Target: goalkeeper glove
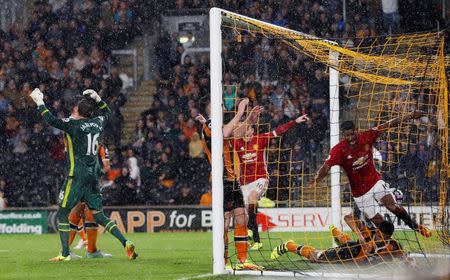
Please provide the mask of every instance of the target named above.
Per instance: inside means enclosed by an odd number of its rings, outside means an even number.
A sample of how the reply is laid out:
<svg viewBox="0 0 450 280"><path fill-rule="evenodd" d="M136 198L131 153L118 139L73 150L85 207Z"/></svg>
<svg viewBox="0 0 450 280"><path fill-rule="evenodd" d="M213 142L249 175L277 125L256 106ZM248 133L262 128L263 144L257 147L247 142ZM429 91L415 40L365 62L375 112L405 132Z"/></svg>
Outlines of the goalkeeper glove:
<svg viewBox="0 0 450 280"><path fill-rule="evenodd" d="M36 104L38 106L44 105L43 97L43 93L41 92L39 88L35 88L30 95L30 96L32 99Z"/></svg>
<svg viewBox="0 0 450 280"><path fill-rule="evenodd" d="M101 98L95 90L91 89L86 89L88 90L83 91L83 96L86 96L92 99L97 103L99 103L101 100Z"/></svg>

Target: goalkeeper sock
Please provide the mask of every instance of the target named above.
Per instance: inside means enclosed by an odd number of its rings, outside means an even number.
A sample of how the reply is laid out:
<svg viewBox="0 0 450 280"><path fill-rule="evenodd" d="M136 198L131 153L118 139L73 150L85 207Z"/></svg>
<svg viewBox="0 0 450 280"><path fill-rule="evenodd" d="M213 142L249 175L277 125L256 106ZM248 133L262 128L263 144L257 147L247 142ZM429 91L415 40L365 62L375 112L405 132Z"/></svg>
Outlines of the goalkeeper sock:
<svg viewBox="0 0 450 280"><path fill-rule="evenodd" d="M332 230L332 234L334 238L336 238L339 243L342 244L346 243L350 240L351 240L350 236L347 234L338 229L339 228L334 227ZM364 231L363 234L364 236Z"/></svg>
<svg viewBox="0 0 450 280"><path fill-rule="evenodd" d="M85 213L86 216L85 221L85 227L87 235L88 243L88 247L87 249L88 253L93 253L97 251L97 247L96 245L98 234L98 224L96 223L92 213L91 210L87 209Z"/></svg>
<svg viewBox="0 0 450 280"><path fill-rule="evenodd" d="M69 210L66 208L59 208L57 213L58 219L58 229L60 237L60 239L62 247L62 253L61 251L62 256L66 257L70 255L69 246L69 238L70 226L68 217L69 215Z"/></svg>
<svg viewBox="0 0 450 280"><path fill-rule="evenodd" d="M109 231L112 235L116 237L122 244L125 247L127 241L117 227L117 226L114 221L109 219L105 216L103 212L100 212L93 214L93 216L97 223L105 227L105 230Z"/></svg>
<svg viewBox="0 0 450 280"><path fill-rule="evenodd" d="M260 242L260 238L258 230L257 219L257 205L255 204L249 204L248 211L248 227L253 233L253 238L254 242Z"/></svg>
<svg viewBox="0 0 450 280"><path fill-rule="evenodd" d="M317 250L313 247L308 245L301 245L296 248L296 250L297 254L306 258L311 259L311 255Z"/></svg>
<svg viewBox="0 0 450 280"><path fill-rule="evenodd" d="M303 247L293 242L288 242L286 243L286 247L288 251L288 252L295 253L297 253L298 250L296 249Z"/></svg>
<svg viewBox="0 0 450 280"><path fill-rule="evenodd" d="M236 251L239 262L244 263L247 259L247 245L248 247L247 240L247 228L245 225L241 224L235 224L234 229L234 238Z"/></svg>
<svg viewBox="0 0 450 280"><path fill-rule="evenodd" d="M408 214L404 208L402 208L399 214L396 214L397 217L403 221L405 221L403 222L411 228L411 229L416 230L418 229L418 224L414 221L412 220L410 215Z"/></svg>

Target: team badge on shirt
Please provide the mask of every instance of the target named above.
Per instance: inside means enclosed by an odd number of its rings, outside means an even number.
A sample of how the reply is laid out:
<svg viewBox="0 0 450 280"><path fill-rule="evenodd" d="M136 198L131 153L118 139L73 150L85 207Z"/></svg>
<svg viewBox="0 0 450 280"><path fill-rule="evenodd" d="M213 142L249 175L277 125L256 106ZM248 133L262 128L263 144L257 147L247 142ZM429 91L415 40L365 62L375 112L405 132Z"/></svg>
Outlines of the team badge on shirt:
<svg viewBox="0 0 450 280"><path fill-rule="evenodd" d="M371 146L367 144L365 146L364 144L364 149L367 153L369 151L370 147Z"/></svg>
<svg viewBox="0 0 450 280"><path fill-rule="evenodd" d="M258 150L258 144L254 144L253 147L254 150Z"/></svg>

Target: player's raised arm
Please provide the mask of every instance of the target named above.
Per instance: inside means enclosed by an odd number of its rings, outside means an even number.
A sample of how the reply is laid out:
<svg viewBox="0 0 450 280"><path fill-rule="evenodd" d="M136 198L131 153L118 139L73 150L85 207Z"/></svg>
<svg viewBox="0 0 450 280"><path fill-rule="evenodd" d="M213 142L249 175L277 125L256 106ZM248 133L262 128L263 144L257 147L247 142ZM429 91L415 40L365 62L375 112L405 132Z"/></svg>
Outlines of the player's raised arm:
<svg viewBox="0 0 450 280"><path fill-rule="evenodd" d="M57 128L63 131L68 132L69 132L71 126L70 126L69 122L56 118L48 109L45 105L44 101L43 100L43 94L39 88L35 88L30 95L32 99L36 104L38 106L38 110L40 114L42 117L43 122L49 125Z"/></svg>
<svg viewBox="0 0 450 280"><path fill-rule="evenodd" d="M423 113L425 112L417 110L413 112L411 112L403 116L397 117L386 122L378 126L377 129L383 131L393 127L396 127L403 122L406 121L413 119L416 119L421 117L425 114Z"/></svg>
<svg viewBox="0 0 450 280"><path fill-rule="evenodd" d="M246 119L243 123L239 123L235 129L233 131L233 136L236 138L240 138L244 136L246 129L247 131L248 126L253 125L257 120L260 114L263 110L263 106L255 106L248 115Z"/></svg>
<svg viewBox="0 0 450 280"><path fill-rule="evenodd" d="M273 131L272 132L273 136L277 136L281 135L285 133L295 125L300 123L305 122L309 119L306 114L303 115L297 118L296 119L282 125L281 125L278 127Z"/></svg>
<svg viewBox="0 0 450 280"><path fill-rule="evenodd" d="M238 106L238 110L236 114L231 121L226 124L223 128L223 137L230 137L233 133L233 131L235 127L238 123L240 119L241 119L245 112L245 110L249 102L249 100L248 98L244 98L239 104Z"/></svg>
<svg viewBox="0 0 450 280"><path fill-rule="evenodd" d="M109 107L101 98L95 90L91 89L85 89L87 90L83 91L83 96L85 96L90 98L96 102L98 106L101 111L100 115L104 116L107 120L111 114L111 111Z"/></svg>

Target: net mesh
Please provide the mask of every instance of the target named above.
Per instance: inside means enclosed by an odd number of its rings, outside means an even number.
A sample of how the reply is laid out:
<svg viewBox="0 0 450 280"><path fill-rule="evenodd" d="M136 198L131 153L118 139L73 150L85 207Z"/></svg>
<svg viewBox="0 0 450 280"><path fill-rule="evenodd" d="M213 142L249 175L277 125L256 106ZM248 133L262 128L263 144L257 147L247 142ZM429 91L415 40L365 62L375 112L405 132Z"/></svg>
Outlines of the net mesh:
<svg viewBox="0 0 450 280"><path fill-rule="evenodd" d="M418 120L402 121L398 127L389 128L378 140L374 146L375 164L386 182L403 193L403 205L416 221L431 228L433 236L428 239L413 231L382 207L384 217L393 221L396 227L394 238L400 243L404 250L417 258L418 266L428 267L438 260L449 256L448 140L448 96L444 48L445 34L440 32L360 39L338 43L318 38L224 11L222 18L222 35L225 41L239 49L248 44L271 45L277 51L284 50L301 58L305 65L312 65L311 69L323 67L326 72L329 67L339 70L340 110L339 121L351 120L356 124L358 131L364 131L410 112L421 110L425 114ZM224 77L224 108L225 122L235 114L240 97L250 97L252 106L261 104L267 109L255 122L255 134L271 131L291 116L309 113L311 120L278 137L272 137L266 149L269 184L266 196L274 201L273 208L260 208L258 216L263 246L260 250L249 250L248 258L267 269L295 271L301 273L308 271L358 271L378 268L378 272L404 265L400 259L378 260L369 265L336 257L317 264L296 253L287 253L275 260L271 259L272 250L289 239L300 245L310 245L319 250L325 250L334 246L328 228L331 223L331 194L329 178L315 188L311 188L311 181L315 173L328 154L330 147L328 140L330 115L338 113L329 110L329 103L318 98L315 103L308 107L308 93L286 95L280 108L275 108L269 94L258 93L257 83L265 92L277 91L277 83L284 78L276 73L274 77L262 77L256 74L256 83L232 83ZM347 177L344 172L341 177L341 199L342 215L352 212L354 208ZM230 262L236 262L232 242L228 245ZM300 69L298 76L316 74L308 69ZM224 62L224 76L229 74L230 64ZM301 88L301 84L283 81L287 84ZM330 52L338 56L337 60L330 58ZM328 89L326 73L323 81ZM349 233L352 239L358 239L353 233ZM349 230L342 221L345 232Z"/></svg>

